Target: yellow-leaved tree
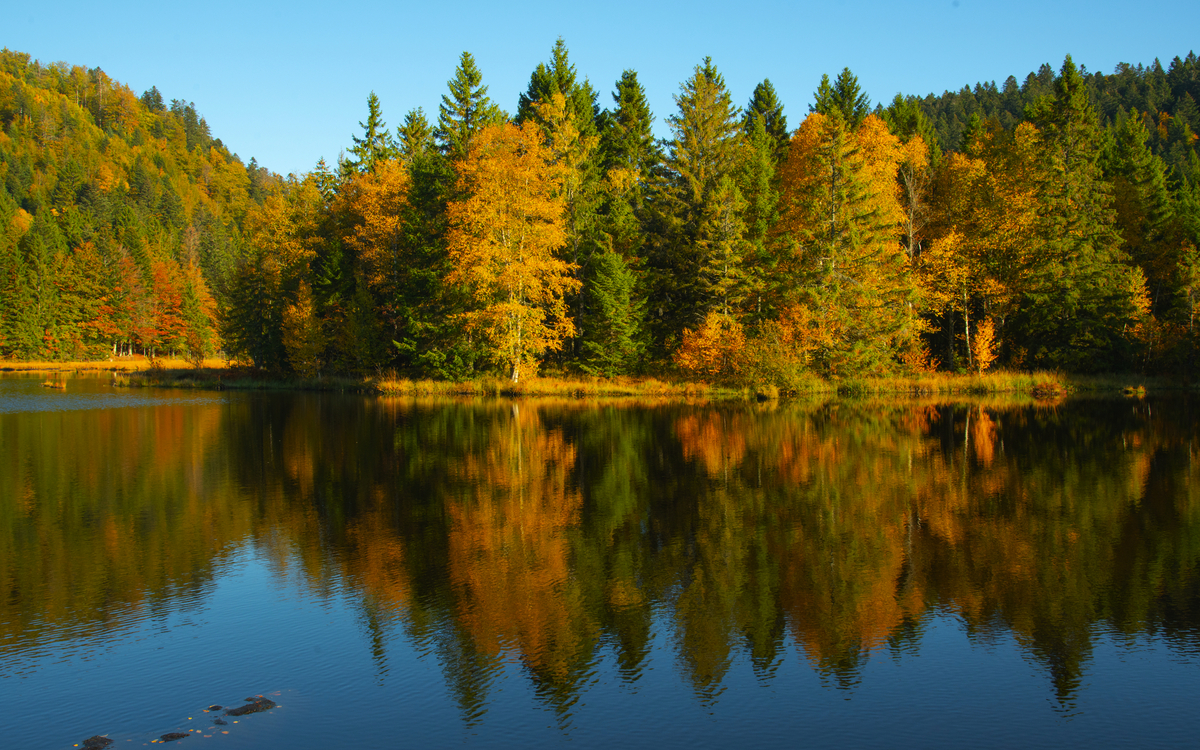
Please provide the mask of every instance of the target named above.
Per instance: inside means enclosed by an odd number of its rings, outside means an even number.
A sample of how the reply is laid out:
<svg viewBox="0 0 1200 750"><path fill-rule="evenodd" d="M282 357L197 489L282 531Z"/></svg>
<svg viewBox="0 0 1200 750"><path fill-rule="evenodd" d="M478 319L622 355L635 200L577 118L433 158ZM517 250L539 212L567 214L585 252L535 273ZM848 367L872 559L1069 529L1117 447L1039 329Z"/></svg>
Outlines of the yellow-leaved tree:
<svg viewBox="0 0 1200 750"><path fill-rule="evenodd" d="M468 288L478 307L462 315L470 331L478 335L490 358L505 366L514 382L518 382L522 373L535 372L540 356L548 350L557 350L575 329L568 315L564 296L580 286L572 276L575 266L560 259L554 253L566 242L560 168L553 164L537 124L528 121L521 127L508 123L486 127L477 134L465 159L457 164L459 193L466 197L447 206L450 225L448 244L453 267L448 281Z"/></svg>
<svg viewBox="0 0 1200 750"><path fill-rule="evenodd" d="M782 259L781 271L792 279L790 290L779 302L791 324L790 336L806 351L810 366L825 376L841 377L884 373L908 364L905 352L912 348L920 327L912 305L917 296L908 255L899 241L905 218L896 178L899 163L904 156L899 142L878 118L869 114L856 128L835 111L828 115L811 112L792 137L789 153L780 170L780 217L773 230L779 241L794 248L794 253Z"/></svg>

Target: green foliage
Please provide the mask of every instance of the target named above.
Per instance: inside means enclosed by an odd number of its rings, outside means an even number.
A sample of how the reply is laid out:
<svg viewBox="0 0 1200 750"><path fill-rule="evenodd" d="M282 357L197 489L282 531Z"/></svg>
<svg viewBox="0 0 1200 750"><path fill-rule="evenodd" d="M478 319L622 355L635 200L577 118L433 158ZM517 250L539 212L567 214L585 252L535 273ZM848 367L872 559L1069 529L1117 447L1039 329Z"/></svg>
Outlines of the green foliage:
<svg viewBox="0 0 1200 750"><path fill-rule="evenodd" d="M775 168L786 157L790 134L787 127L787 119L775 90L769 79L765 79L755 87L744 114L743 128L747 138L751 138L756 128L760 125L769 141L769 150Z"/></svg>
<svg viewBox="0 0 1200 750"><path fill-rule="evenodd" d="M830 85L828 75L824 74L814 96L814 104L810 106L810 111L828 115L838 112L851 129L857 128L870 111L870 100L861 90L856 77L851 72L849 68L844 68L834 83Z"/></svg>
<svg viewBox="0 0 1200 750"><path fill-rule="evenodd" d="M1037 190L1039 220L1035 247L1024 270L1023 303L1014 324L1030 346L1030 366L1060 365L1078 371L1111 370L1129 367L1133 353L1126 332L1145 315L1144 273L1127 265L1119 251L1120 237L1114 228L1109 187L1102 179L1099 161L1101 153L1100 133L1081 73L1068 55L1054 87L1054 94L1031 104L1028 114L1039 126L1043 175Z"/></svg>
<svg viewBox="0 0 1200 750"><path fill-rule="evenodd" d="M506 120L507 116L487 96L487 86L482 85L482 76L471 54L465 51L461 55L454 77L448 83L449 93L442 96L438 122L433 134L442 153L453 161L461 160L469 149L473 137L481 128Z"/></svg>
<svg viewBox="0 0 1200 750"><path fill-rule="evenodd" d="M644 306L636 296L636 277L619 254L609 251L593 256L592 273L586 284L587 303L583 331L581 366L587 373L609 377L627 374L635 367L644 349L641 322Z"/></svg>
<svg viewBox="0 0 1200 750"><path fill-rule="evenodd" d="M402 125L397 128L398 140L398 157L409 164L429 153L433 146L433 130L426 119L423 108L419 107L408 112Z"/></svg>
<svg viewBox="0 0 1200 750"><path fill-rule="evenodd" d="M667 119L672 133L663 173L655 176L653 205L651 248L648 259L653 276L655 302L652 306L656 342L665 355L685 328L697 328L710 311L736 304L744 294L745 225L741 214L746 203L733 179L744 156L740 111L733 105L724 80L708 57L701 66L697 66L676 97L679 112Z"/></svg>
<svg viewBox="0 0 1200 750"><path fill-rule="evenodd" d="M373 172L378 162L397 156L397 147L382 117L381 103L373 90L368 97L368 118L366 123L358 123L363 130L363 137L353 136L353 146L349 151L357 159L352 162L347 162L347 167L357 172Z"/></svg>

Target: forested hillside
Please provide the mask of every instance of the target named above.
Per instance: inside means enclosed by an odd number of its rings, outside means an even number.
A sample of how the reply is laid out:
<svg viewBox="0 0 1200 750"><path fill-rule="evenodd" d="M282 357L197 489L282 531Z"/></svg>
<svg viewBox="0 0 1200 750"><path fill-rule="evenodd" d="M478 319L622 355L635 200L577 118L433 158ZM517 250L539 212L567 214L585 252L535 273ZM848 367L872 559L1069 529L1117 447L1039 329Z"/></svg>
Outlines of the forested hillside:
<svg viewBox="0 0 1200 750"><path fill-rule="evenodd" d="M0 89L0 171L6 190L0 197L0 355L60 359L123 350L216 352L280 374L373 373L459 378L494 372L518 380L540 370L611 375L681 371L693 377L793 386L811 375L838 378L940 369L981 371L993 366L1191 373L1197 347L1196 304L1200 286L1200 165L1196 144L1196 56L1146 68L1123 66L1113 75L1089 74L1067 58L1057 73L1047 65L1024 80L872 106L849 69L821 80L791 122L768 79L739 108L714 61L705 58L681 86L661 141L636 72L625 70L608 99L576 71L560 39L508 114L492 99L471 54L463 53L435 119L414 108L391 130L374 93L345 159L297 178L280 179L229 154L188 103L164 104L156 89L137 97L96 70L41 65L6 51Z"/></svg>
<svg viewBox="0 0 1200 750"><path fill-rule="evenodd" d="M98 69L39 64L23 54L4 50L0 57L0 355L25 359L89 359L126 351L214 354L221 348L216 333L223 285L244 253L243 227L267 192L279 183L253 164L245 166L212 136L193 104L176 101L167 104L155 88L139 97Z"/></svg>

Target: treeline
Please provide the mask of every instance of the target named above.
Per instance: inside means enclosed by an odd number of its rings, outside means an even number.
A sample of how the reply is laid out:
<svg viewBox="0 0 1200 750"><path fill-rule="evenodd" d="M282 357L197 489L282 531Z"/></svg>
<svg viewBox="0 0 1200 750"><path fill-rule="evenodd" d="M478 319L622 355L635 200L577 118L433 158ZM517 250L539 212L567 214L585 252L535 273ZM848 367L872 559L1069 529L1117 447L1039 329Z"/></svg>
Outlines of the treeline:
<svg viewBox="0 0 1200 750"><path fill-rule="evenodd" d="M219 352L219 302L226 300L223 285L244 252L243 225L254 217L259 201L280 182L252 162L246 166L213 136L193 104L175 100L167 103L155 87L138 97L100 70L57 63L45 66L19 52L0 51L0 356L23 359L87 359L135 351L152 355L169 351L201 357Z"/></svg>
<svg viewBox="0 0 1200 750"><path fill-rule="evenodd" d="M1195 306L1200 285L1200 165L1195 146L1196 59L1176 60L1169 69L1122 66L1113 76L1089 75L1067 58L1057 75L1048 66L1025 80L922 99L898 95L887 107L872 106L849 70L822 80L803 120L793 131L769 79L758 85L745 108L738 108L713 61L706 59L681 86L664 141L655 138L645 92L633 70L622 73L607 109L591 83L579 76L560 39L509 115L491 100L472 56L464 52L434 122L418 107L391 131L375 94L348 155L301 178L269 180L252 163L239 198L216 199L227 248L191 259L186 240L167 244L181 268L199 268L215 299L225 354L281 374L367 373L390 369L409 376L459 379L496 371L517 380L538 369L613 375L681 370L695 377L795 386L812 375L837 378L940 369L981 371L991 366L1190 372L1197 347ZM165 143L190 147L186 105L155 112L145 95L137 112L179 124ZM31 356L8 335L5 353ZM69 86L62 82L59 109L70 106ZM11 257L33 258L30 239ZM208 149L240 167L215 141ZM199 224L189 212L178 236ZM42 224L64 225L52 212Z"/></svg>
<svg viewBox="0 0 1200 750"><path fill-rule="evenodd" d="M1189 53L1185 58L1175 57L1166 70L1157 59L1151 66L1120 64L1111 76L1100 73L1089 74L1082 65L1080 71L1102 124L1109 128L1134 113L1142 117L1148 129L1148 146L1178 175L1189 174L1195 179L1194 146L1196 133L1200 131L1200 66L1194 53ZM1043 64L1038 71L1029 73L1021 84L1011 75L999 86L993 81L980 83L938 96L931 94L919 100L921 109L933 126L940 148L945 152L960 150L964 135L974 127L972 120L996 119L1007 130L1026 120L1026 109L1039 98L1053 93L1056 71L1048 64Z"/></svg>

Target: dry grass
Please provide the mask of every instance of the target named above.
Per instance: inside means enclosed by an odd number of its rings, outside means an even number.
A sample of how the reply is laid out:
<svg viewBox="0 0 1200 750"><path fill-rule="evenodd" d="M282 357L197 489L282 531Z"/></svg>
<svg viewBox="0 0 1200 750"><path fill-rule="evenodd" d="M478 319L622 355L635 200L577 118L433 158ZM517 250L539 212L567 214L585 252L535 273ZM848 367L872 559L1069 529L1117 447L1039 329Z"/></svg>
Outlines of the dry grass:
<svg viewBox="0 0 1200 750"><path fill-rule="evenodd" d="M741 392L722 389L706 384L682 382L678 383L667 382L656 379L614 378L582 378L578 379L539 377L516 383L498 378L488 378L459 382L399 379L393 378L376 381L372 384L378 392L389 395L461 395L527 397L597 398L632 397L704 399L709 398L726 398L739 396Z"/></svg>
<svg viewBox="0 0 1200 750"><path fill-rule="evenodd" d="M842 381L838 386L838 392L850 394L933 394L942 395L1014 393L1022 393L1048 397L1064 395L1073 389L1065 375L1055 372L1020 372L997 371L978 374L931 373L908 377L872 378Z"/></svg>
<svg viewBox="0 0 1200 750"><path fill-rule="evenodd" d="M0 372L46 372L50 373L99 371L128 372L144 371L152 369L151 360L141 355L117 357L109 360L52 362L48 361L12 361L0 360ZM178 370L193 369L193 365L182 359L160 358L154 361L153 369ZM207 370L219 370L228 367L225 359L203 359L203 368Z"/></svg>
<svg viewBox="0 0 1200 750"><path fill-rule="evenodd" d="M850 396L856 398L910 396L982 396L1012 394L1053 401L1075 391L1112 392L1142 388L1156 390L1172 388L1171 383L1120 376L1081 378L1054 372L993 372L967 375L932 373L915 376L851 379L828 381L813 376L804 380L802 389L786 390L771 386L731 388L695 382L677 382L652 378L593 378L537 377L515 384L505 378L485 377L469 381L409 380L394 375L382 377L326 377L306 380L269 378L247 369L227 366L223 361L214 361L214 366L196 370L181 361L164 361L162 367L151 368L143 359L136 371L115 379L119 385L208 389L328 391L396 396L525 397L576 399L756 400L771 401L783 396ZM92 366L107 365L110 370L123 363L85 363ZM67 370L70 363L58 363Z"/></svg>

